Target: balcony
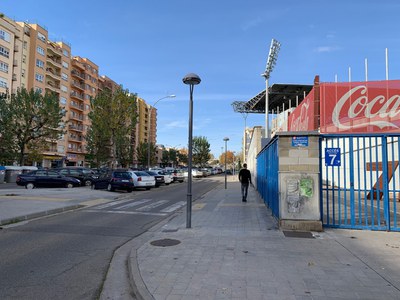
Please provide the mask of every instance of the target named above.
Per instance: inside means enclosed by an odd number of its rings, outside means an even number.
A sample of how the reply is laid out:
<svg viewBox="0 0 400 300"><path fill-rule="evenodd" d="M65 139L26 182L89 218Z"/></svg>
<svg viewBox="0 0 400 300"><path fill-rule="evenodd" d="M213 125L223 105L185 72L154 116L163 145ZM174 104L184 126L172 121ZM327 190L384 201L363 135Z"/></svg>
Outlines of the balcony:
<svg viewBox="0 0 400 300"><path fill-rule="evenodd" d="M56 67L57 67L61 68L62 64L61 63L61 59L56 57L56 56L47 55L47 62L51 63L52 64Z"/></svg>
<svg viewBox="0 0 400 300"><path fill-rule="evenodd" d="M83 141L83 137L81 136L74 135L70 135L69 137L68 135L68 140L74 142L81 142Z"/></svg>
<svg viewBox="0 0 400 300"><path fill-rule="evenodd" d="M68 129L69 127L69 130L73 131L82 132L83 132L84 129L82 125L69 125Z"/></svg>
<svg viewBox="0 0 400 300"><path fill-rule="evenodd" d="M17 76L18 75L14 74L12 76L12 81L17 81Z"/></svg>
<svg viewBox="0 0 400 300"><path fill-rule="evenodd" d="M59 90L60 88L60 84L54 81L47 81L47 87L51 88L49 89L54 89Z"/></svg>
<svg viewBox="0 0 400 300"><path fill-rule="evenodd" d="M83 115L73 114L71 112L70 116L70 120L74 120L83 122L84 118L83 119Z"/></svg>
<svg viewBox="0 0 400 300"><path fill-rule="evenodd" d="M68 148L67 151L67 153L77 153L81 154L79 153L84 153L82 148Z"/></svg>
<svg viewBox="0 0 400 300"><path fill-rule="evenodd" d="M83 93L79 93L75 91L72 91L70 95L72 97L80 100L84 100L84 96Z"/></svg>
<svg viewBox="0 0 400 300"><path fill-rule="evenodd" d="M18 45L14 45L14 52L19 52L19 46Z"/></svg>
<svg viewBox="0 0 400 300"><path fill-rule="evenodd" d="M84 64L80 62L75 59L72 59L71 61L73 66L74 66L82 70L83 72L85 69L85 68Z"/></svg>
<svg viewBox="0 0 400 300"><path fill-rule="evenodd" d="M52 68L51 67L47 67L49 68L46 68L46 73L47 71L46 75L50 76L59 81L61 80L61 76L59 72L58 72Z"/></svg>
<svg viewBox="0 0 400 300"><path fill-rule="evenodd" d="M85 77L84 74L83 74L76 70L72 70L71 73L71 75L80 79L83 79L84 81Z"/></svg>
<svg viewBox="0 0 400 300"><path fill-rule="evenodd" d="M81 90L84 91L84 84L78 83L80 82L73 81L72 84L72 86Z"/></svg>
<svg viewBox="0 0 400 300"><path fill-rule="evenodd" d="M13 62L13 66L16 67L18 66L18 60L14 60Z"/></svg>
<svg viewBox="0 0 400 300"><path fill-rule="evenodd" d="M81 105L73 103L72 101L70 104L70 108L72 108L82 111L84 110L84 105L81 104Z"/></svg>

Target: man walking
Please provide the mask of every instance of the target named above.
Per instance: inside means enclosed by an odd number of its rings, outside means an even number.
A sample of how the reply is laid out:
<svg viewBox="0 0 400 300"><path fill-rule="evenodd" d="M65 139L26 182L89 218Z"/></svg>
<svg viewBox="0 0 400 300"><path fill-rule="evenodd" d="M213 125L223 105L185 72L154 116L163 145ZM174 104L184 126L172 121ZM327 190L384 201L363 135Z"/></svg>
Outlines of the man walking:
<svg viewBox="0 0 400 300"><path fill-rule="evenodd" d="M247 169L247 165L248 164L244 163L242 168L239 173L239 180L241 183L242 202L247 202L247 196L249 183L252 183L251 178L251 174L249 170Z"/></svg>

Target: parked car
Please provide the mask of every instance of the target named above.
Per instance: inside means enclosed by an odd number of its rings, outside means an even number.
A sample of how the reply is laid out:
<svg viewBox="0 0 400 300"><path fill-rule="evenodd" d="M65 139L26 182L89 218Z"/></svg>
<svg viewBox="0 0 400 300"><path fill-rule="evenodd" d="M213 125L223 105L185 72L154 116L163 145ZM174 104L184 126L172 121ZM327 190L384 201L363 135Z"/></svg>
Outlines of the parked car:
<svg viewBox="0 0 400 300"><path fill-rule="evenodd" d="M152 176L154 176L155 180L155 187L159 187L161 185L165 183L165 181L164 176L157 173L153 171L144 171L147 173Z"/></svg>
<svg viewBox="0 0 400 300"><path fill-rule="evenodd" d="M133 179L129 171L120 170L122 171L116 170L100 174L98 178L92 181L91 189L106 189L109 191L121 190L125 190L128 192L133 192L134 187Z"/></svg>
<svg viewBox="0 0 400 300"><path fill-rule="evenodd" d="M155 177L149 174L144 171L128 171L133 179L134 186L135 190L137 188L144 188L147 190L148 190L156 185Z"/></svg>
<svg viewBox="0 0 400 300"><path fill-rule="evenodd" d="M17 175L16 180L16 184L21 186L25 186L26 189L32 189L36 187L49 187L47 188L56 187L62 187L71 188L76 187L81 185L81 180L71 177L63 176L60 172L53 170L45 170L41 170L33 171L28 173L22 174Z"/></svg>
<svg viewBox="0 0 400 300"><path fill-rule="evenodd" d="M70 166L72 167L67 167L57 168L53 169L59 171L62 175L76 178L80 180L82 185L87 186L91 186L92 182L98 177L98 173L97 175L96 172L89 168L82 167L78 167Z"/></svg>
<svg viewBox="0 0 400 300"><path fill-rule="evenodd" d="M183 171L178 169L175 169L169 173L172 175L174 183L175 182L184 182L184 178L185 179Z"/></svg>
<svg viewBox="0 0 400 300"><path fill-rule="evenodd" d="M169 173L163 170L157 170L159 171L154 171L158 174L164 176L164 181L165 185L168 185L174 181L174 179L171 173Z"/></svg>

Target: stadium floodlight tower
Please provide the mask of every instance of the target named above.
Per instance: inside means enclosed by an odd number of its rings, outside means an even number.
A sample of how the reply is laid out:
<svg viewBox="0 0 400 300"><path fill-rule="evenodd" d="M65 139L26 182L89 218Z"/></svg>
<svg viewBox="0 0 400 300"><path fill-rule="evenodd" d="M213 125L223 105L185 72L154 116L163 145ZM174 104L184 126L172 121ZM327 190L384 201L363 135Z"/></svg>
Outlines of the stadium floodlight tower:
<svg viewBox="0 0 400 300"><path fill-rule="evenodd" d="M261 74L265 79L266 83L265 100L265 118L266 122L265 127L265 138L269 139L270 137L269 126L269 97L268 92L269 86L268 82L271 74L276 64L277 59L281 44L276 40L272 39L268 57L265 70L263 74Z"/></svg>

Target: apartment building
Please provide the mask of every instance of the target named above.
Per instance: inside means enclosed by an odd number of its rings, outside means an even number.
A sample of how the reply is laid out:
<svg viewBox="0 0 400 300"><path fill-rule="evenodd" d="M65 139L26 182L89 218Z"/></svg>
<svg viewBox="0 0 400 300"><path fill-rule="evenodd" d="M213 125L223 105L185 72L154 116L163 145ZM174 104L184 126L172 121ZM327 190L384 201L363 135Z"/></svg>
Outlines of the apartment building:
<svg viewBox="0 0 400 300"><path fill-rule="evenodd" d="M14 93L18 87L26 86L27 82L26 69L27 71L27 59L29 56L28 50L29 46L29 40L24 33L23 28L5 16L0 19L0 93Z"/></svg>
<svg viewBox="0 0 400 300"><path fill-rule="evenodd" d="M146 103L144 99L137 97L137 122L134 135L133 142L134 147L135 151L134 154L134 159L133 163L136 168L139 162L138 161L136 150L140 143L147 143L149 142L154 145L156 144L157 120L157 109L153 107Z"/></svg>
<svg viewBox="0 0 400 300"><path fill-rule="evenodd" d="M4 16L0 20L0 93L10 92L15 93L18 88L34 89L42 93L53 92L58 95L61 107L65 109L66 113L63 121L66 125L64 129L59 128L64 132L58 141L49 141L45 146L43 161L36 164L43 167L51 167L67 165L74 166L85 166L86 143L85 138L90 122L88 115L90 111L90 98L96 96L98 92L107 89L113 91L120 85L105 75L99 77L99 66L89 59L78 56L71 56L71 46L65 42L50 41L47 28L38 24L29 24L25 22L16 22ZM151 143L156 144L156 127L157 111L146 103L143 99L138 98L137 104L138 108L138 123L133 134L134 149L136 149L140 142L148 142L151 135ZM153 115L149 117L150 110ZM151 128L152 134L148 133Z"/></svg>

